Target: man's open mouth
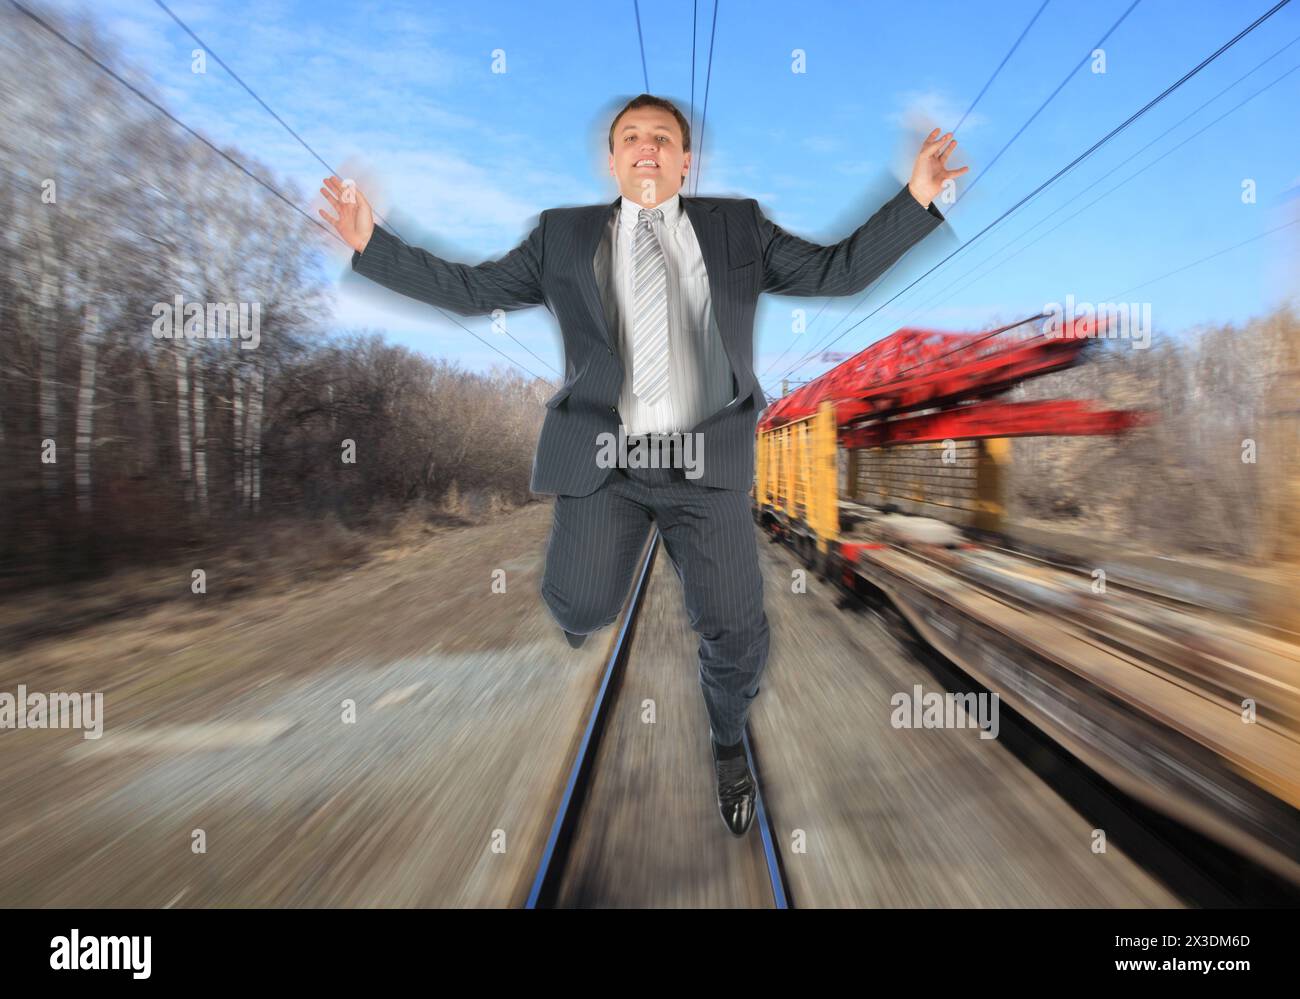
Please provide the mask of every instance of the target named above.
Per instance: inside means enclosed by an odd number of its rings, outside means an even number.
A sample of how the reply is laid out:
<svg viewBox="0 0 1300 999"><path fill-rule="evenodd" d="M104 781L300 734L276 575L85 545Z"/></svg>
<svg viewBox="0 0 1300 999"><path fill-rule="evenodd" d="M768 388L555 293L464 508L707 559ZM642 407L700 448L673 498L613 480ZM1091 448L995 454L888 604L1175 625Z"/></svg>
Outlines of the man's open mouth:
<svg viewBox="0 0 1300 999"><path fill-rule="evenodd" d="M657 169L658 165L656 161L652 159L647 158L637 161L633 166L638 168L642 167L652 167Z"/></svg>

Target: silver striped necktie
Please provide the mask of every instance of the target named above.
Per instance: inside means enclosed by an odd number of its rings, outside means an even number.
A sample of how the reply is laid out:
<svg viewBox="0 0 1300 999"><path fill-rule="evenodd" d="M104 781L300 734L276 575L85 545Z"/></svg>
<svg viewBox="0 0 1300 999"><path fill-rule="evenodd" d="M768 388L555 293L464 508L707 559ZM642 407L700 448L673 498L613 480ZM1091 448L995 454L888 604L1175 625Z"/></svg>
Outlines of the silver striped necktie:
<svg viewBox="0 0 1300 999"><path fill-rule="evenodd" d="M662 209L640 209L632 248L633 297L633 394L646 405L655 405L667 394L669 383L667 276L664 255L652 223L663 219Z"/></svg>

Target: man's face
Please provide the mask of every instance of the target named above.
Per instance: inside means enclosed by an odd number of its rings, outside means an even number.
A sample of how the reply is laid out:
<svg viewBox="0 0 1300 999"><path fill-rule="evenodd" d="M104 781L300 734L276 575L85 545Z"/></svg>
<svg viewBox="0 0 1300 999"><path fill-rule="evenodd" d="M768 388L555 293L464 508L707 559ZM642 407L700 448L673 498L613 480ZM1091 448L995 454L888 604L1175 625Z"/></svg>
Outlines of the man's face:
<svg viewBox="0 0 1300 999"><path fill-rule="evenodd" d="M669 111L653 107L632 109L621 116L614 126L613 151L609 158L610 173L618 182L623 196L647 207L656 206L678 192L689 169L691 154L682 150L682 134L675 118Z"/></svg>

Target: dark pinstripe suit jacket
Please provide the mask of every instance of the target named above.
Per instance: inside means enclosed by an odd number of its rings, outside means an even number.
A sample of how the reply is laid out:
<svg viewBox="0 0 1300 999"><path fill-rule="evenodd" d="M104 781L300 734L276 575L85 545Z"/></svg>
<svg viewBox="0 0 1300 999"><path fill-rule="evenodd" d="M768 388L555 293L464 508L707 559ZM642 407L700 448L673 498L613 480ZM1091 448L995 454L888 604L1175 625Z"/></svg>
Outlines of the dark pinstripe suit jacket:
<svg viewBox="0 0 1300 999"><path fill-rule="evenodd" d="M352 255L353 270L398 293L471 317L544 304L559 321L565 351L565 382L548 401L532 468L531 491L540 494L587 495L600 486L611 472L597 465L598 434L619 432L617 404L624 377L617 329L608 321L594 266L598 253L608 253L608 223L621 198L608 204L545 210L526 240L501 259L472 266L450 262L408 245L378 225L364 251ZM703 437L700 485L747 491L752 486L756 419L767 403L753 371L753 322L760 292L800 296L842 296L860 292L944 218L933 205L923 209L906 186L857 230L837 244L822 246L794 236L766 218L755 200L681 196L681 203L697 235L707 270L713 308L733 374L736 397L691 429Z"/></svg>

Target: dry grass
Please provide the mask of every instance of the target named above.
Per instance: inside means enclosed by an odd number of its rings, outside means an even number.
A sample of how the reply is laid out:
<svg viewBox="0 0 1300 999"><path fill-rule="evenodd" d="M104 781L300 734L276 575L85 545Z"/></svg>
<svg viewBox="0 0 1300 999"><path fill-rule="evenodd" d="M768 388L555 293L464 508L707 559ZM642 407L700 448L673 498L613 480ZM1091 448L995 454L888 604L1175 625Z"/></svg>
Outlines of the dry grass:
<svg viewBox="0 0 1300 999"><path fill-rule="evenodd" d="M417 550L449 531L481 523L505 512L504 506L490 497L472 497L460 504L465 512L453 513L429 504L377 504L357 527L346 526L333 515L310 519L287 519L259 523L246 529L208 538L202 546L152 565L125 568L103 578L36 588L0 604L0 647L12 652L33 641L74 633L92 625L191 599L194 570L204 571L207 600L218 604L246 595L290 592L307 581L318 582L347 574L372 561L394 559ZM470 508L484 510L482 516L471 516Z"/></svg>

